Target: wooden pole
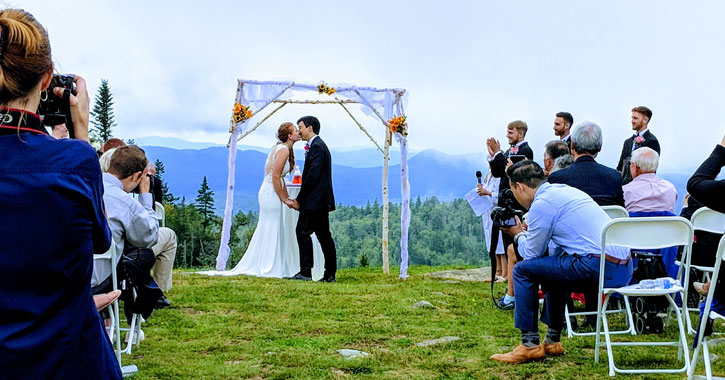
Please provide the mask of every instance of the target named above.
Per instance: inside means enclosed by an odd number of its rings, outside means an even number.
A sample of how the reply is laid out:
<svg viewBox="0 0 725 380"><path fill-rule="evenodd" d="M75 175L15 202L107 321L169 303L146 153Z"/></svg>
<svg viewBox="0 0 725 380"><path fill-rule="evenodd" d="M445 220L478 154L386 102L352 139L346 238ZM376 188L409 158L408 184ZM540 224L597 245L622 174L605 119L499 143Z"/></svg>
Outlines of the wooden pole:
<svg viewBox="0 0 725 380"><path fill-rule="evenodd" d="M392 134L390 130L386 125L385 130L384 158L383 167L382 190L383 195L382 236L382 257L384 274L389 275L389 227L388 223L389 215L388 182L389 147L391 146Z"/></svg>
<svg viewBox="0 0 725 380"><path fill-rule="evenodd" d="M366 136L374 143L377 148L381 153L385 154L383 150L384 149L381 149L379 145L363 126L358 122L345 105L341 102L342 103L339 103L342 107L348 114Z"/></svg>

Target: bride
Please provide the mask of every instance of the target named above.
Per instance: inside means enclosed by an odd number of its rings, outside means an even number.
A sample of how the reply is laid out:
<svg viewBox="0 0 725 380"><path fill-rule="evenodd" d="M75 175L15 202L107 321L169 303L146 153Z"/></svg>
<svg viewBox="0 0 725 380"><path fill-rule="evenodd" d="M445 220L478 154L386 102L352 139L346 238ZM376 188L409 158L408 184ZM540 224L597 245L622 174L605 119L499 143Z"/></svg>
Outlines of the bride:
<svg viewBox="0 0 725 380"><path fill-rule="evenodd" d="M294 275L299 270L299 257L295 231L296 218L295 211L289 209L284 203L290 196L283 177L295 168L293 145L300 139L300 132L292 122L284 122L278 129L277 137L279 141L271 150L265 163L265 176L258 193L259 213L258 223L247 249L239 263L232 269L228 271L205 271L200 274L229 276L242 274L255 276L280 278Z"/></svg>

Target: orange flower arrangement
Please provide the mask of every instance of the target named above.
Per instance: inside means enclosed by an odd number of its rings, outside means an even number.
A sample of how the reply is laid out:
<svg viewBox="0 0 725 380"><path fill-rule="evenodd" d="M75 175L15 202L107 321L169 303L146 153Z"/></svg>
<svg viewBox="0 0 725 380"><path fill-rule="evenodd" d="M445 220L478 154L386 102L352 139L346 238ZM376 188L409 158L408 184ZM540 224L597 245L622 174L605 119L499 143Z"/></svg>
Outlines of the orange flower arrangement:
<svg viewBox="0 0 725 380"><path fill-rule="evenodd" d="M249 106L245 106L239 103L235 103L233 110L233 119L236 123L240 123L252 117L253 113Z"/></svg>
<svg viewBox="0 0 725 380"><path fill-rule="evenodd" d="M408 136L407 125L407 121L406 123L407 117L405 116L398 116L388 120L388 127L392 133L399 133L404 136Z"/></svg>
<svg viewBox="0 0 725 380"><path fill-rule="evenodd" d="M329 95L331 95L335 93L335 88L333 87L328 86L326 83L322 82L317 87L318 93L321 94L325 93Z"/></svg>

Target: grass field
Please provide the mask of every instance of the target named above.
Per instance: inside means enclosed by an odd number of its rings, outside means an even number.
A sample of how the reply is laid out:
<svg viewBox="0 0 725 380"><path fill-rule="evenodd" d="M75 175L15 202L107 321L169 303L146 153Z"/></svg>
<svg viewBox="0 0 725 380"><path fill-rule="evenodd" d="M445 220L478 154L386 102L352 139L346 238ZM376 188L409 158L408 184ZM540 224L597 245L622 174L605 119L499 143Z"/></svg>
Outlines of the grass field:
<svg viewBox="0 0 725 380"><path fill-rule="evenodd" d="M513 311L499 311L492 305L486 284L465 282L450 283L424 276L423 273L452 268L411 267L411 277L404 281L383 274L380 268L345 269L338 272L338 282L334 284L314 283L240 276L221 278L178 272L174 273L174 286L168 295L173 303L172 307L156 311L143 326L146 338L133 354L123 356L124 364L136 364L140 370L135 379L497 379L518 378L541 379L594 379L607 377L606 351L598 365L593 362L594 338L563 338L566 355L517 366L499 364L488 359L490 355L507 351L519 343L519 331L513 328ZM621 365L671 365L676 357L676 348L625 350L616 357ZM451 343L417 348L416 342L455 335L462 339ZM361 350L370 354L367 358L345 359L336 351L343 348ZM635 379L655 378L682 379L684 374L656 376L626 376ZM413 304L423 299L437 306L433 309L412 308ZM713 370L716 375L725 373L725 365L715 361ZM712 350L717 355L724 353L721 345ZM674 339L674 329L671 325L667 335ZM637 338L647 340L655 337L645 335Z"/></svg>

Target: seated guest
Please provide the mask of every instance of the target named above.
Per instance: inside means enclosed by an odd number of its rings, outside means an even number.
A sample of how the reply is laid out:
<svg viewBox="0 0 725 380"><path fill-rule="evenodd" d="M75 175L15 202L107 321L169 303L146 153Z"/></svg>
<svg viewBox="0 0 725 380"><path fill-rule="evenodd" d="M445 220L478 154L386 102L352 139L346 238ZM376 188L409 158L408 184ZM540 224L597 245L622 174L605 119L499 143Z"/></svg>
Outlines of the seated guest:
<svg viewBox="0 0 725 380"><path fill-rule="evenodd" d="M725 213L725 197L722 195L725 194L725 180L716 180L717 175L725 164L725 137L721 143L717 145L709 157L701 165L688 181L687 186L687 191L695 198L705 206L722 213Z"/></svg>
<svg viewBox="0 0 725 380"><path fill-rule="evenodd" d="M69 132L65 123L61 123L61 124L51 126L51 136L57 139L61 139L68 138L69 136Z"/></svg>
<svg viewBox="0 0 725 380"><path fill-rule="evenodd" d="M599 206L610 205L617 205L624 206L624 200L620 173L596 162L595 157L600 152L602 145L602 130L597 124L586 121L576 126L571 134L571 148L574 163L565 169L556 171L548 177L548 181L553 184L565 184L577 188L590 196Z"/></svg>
<svg viewBox="0 0 725 380"><path fill-rule="evenodd" d="M46 97L50 91L63 98L63 88L49 88L54 71L50 42L45 28L29 13L20 9L1 9L0 14L0 144L0 269L0 379L122 379L121 370L91 295L90 282L93 253L102 253L108 250L112 240L104 214L102 178L95 151L90 145L88 135L89 99L84 79L74 75L76 93L69 95L68 104L75 138L58 140L48 135L37 112L42 93Z"/></svg>
<svg viewBox="0 0 725 380"><path fill-rule="evenodd" d="M569 148L566 143L562 140L555 140L548 142L545 146L543 164L544 162L544 170L547 175L551 172L555 165L555 160L562 156L569 154ZM567 130L567 137L568 135L568 128Z"/></svg>
<svg viewBox="0 0 725 380"><path fill-rule="evenodd" d="M122 263L119 267L119 272L126 276L136 288L137 300L133 300L126 291L122 298L137 305L136 311L148 316L162 295L160 290L151 284L150 272L155 260L153 252L150 248L159 243L159 228L151 200L146 156L137 147L125 146L116 149L111 158L109 171L103 175L105 193L103 197L114 242L119 252L124 252L119 259ZM108 291L110 284L111 264L104 261L94 266L93 275L91 284L96 292ZM137 201L127 194L138 185L141 190Z"/></svg>
<svg viewBox="0 0 725 380"><path fill-rule="evenodd" d="M509 353L490 356L492 360L515 364L543 358L547 355L560 355L565 352L560 342L565 300L565 290L581 287L594 287L598 286L601 248L601 235L603 228L611 219L587 194L570 186L547 183L545 174L539 165L531 161L522 161L511 166L507 171L511 188L518 202L528 210L528 230L524 232L520 222L504 231L512 236L518 253L524 260L517 263L513 271L515 294L515 326L521 330L522 343ZM632 267L628 249L613 246L606 249L605 276L605 287L615 287L627 285L631 279ZM547 308L542 319L548 326L546 338L541 345L538 331L538 320L539 308L538 295L539 285L545 291ZM551 241L554 251L544 256Z"/></svg>
<svg viewBox="0 0 725 380"><path fill-rule="evenodd" d="M717 145L709 157L705 160L688 181L687 186L687 190L691 195L699 200L704 206L721 213L725 213L725 200L723 196L725 193L725 180L718 180L716 179L722 168L725 164L725 137L721 143ZM722 299L725 294L725 281L718 279L713 300L711 306L711 310L721 314L725 314L725 306ZM709 290L710 284L701 284L699 292L703 293ZM700 304L701 322L705 303ZM711 331L706 331L706 335L709 335ZM697 342L697 336L694 341Z"/></svg>
<svg viewBox="0 0 725 380"><path fill-rule="evenodd" d="M177 240L175 232L171 229L167 227L159 227L159 238L158 243L151 248L155 257L155 262L152 275L156 283L163 292L168 292L172 286L172 273L173 265L177 248ZM107 173L110 167L110 163L114 153L117 148L110 148L104 153L100 159L101 167L103 172ZM157 307L165 307L171 304L169 300L163 295L158 303ZM153 164L150 164L148 174L153 176L156 172ZM154 200L154 192L160 193L162 189L157 189L155 185L152 193L152 203ZM113 141L118 139L110 139L107 144ZM151 182L161 184L160 182L151 180ZM150 215L156 216L155 211ZM158 176L153 178L158 180ZM157 198L162 198L158 194Z"/></svg>
<svg viewBox="0 0 725 380"><path fill-rule="evenodd" d="M716 250L723 233L716 233L695 229L691 255L691 264L702 266L713 266L715 262ZM683 204L680 216L690 220L695 212L704 206L688 193L684 196Z"/></svg>
<svg viewBox="0 0 725 380"><path fill-rule="evenodd" d="M566 155L558 157L554 162L554 163L553 167L549 173L552 173L562 169L564 169L570 166L574 163L574 159L572 155L570 154L566 154Z"/></svg>
<svg viewBox="0 0 725 380"><path fill-rule="evenodd" d="M112 138L104 142L104 143L101 148L101 152L103 153L107 152L111 149L116 148L123 146L126 146L126 143L122 140L118 138Z"/></svg>
<svg viewBox="0 0 725 380"><path fill-rule="evenodd" d="M110 166L110 161L114 151L117 149L115 148L110 148L102 154L99 158L99 162L103 173L107 173Z"/></svg>
<svg viewBox="0 0 725 380"><path fill-rule="evenodd" d="M629 164L632 177L632 181L623 187L625 204L625 208L630 212L647 212L666 211L674 215L674 210L677 197L677 193L673 184L668 181L661 178L657 177L655 173L658 167L659 154L653 149L646 147L641 147L632 152L631 160Z"/></svg>

